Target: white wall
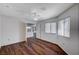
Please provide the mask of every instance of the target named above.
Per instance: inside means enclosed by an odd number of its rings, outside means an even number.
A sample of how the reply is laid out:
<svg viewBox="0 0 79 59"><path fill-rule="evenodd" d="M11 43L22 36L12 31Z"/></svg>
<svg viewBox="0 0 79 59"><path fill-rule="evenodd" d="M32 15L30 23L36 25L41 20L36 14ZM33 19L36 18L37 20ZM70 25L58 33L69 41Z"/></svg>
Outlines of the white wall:
<svg viewBox="0 0 79 59"><path fill-rule="evenodd" d="M2 46L15 43L18 42L24 41L25 39L25 29L24 31L25 28L24 23L23 23L20 21L18 19L6 16L1 16L2 20Z"/></svg>
<svg viewBox="0 0 79 59"><path fill-rule="evenodd" d="M2 36L1 33L2 35L1 26L2 28L1 23L1 16L0 19L0 48L1 46L1 42Z"/></svg>
<svg viewBox="0 0 79 59"><path fill-rule="evenodd" d="M69 16L71 17L70 22L70 39L59 37L59 40L62 40L60 42L63 47L64 45L66 46L62 48L67 51L68 54L79 54L79 40L78 35L79 37L78 32L79 34L78 25L79 25L78 22L79 18L77 17L79 17L78 13L79 9L78 10L79 6L77 5L75 6L66 12L61 15L60 15L58 19L59 19ZM62 44L63 42L64 44L65 45ZM66 48L67 48L67 49L66 50Z"/></svg>
<svg viewBox="0 0 79 59"><path fill-rule="evenodd" d="M43 21L38 22L36 27L37 31L37 38L40 38L48 41L54 43L58 44L62 49L64 49L66 53L71 54L79 54L79 36L78 38L79 34L79 29L78 31L79 25L78 27L79 23L78 25L79 17L79 5L74 5L74 6L66 11L60 15L58 16L60 17L54 18L53 18ZM62 37L57 35L57 33L55 34L49 34L45 33L45 23L50 22L57 22L63 18L68 17L66 16L70 16L71 17L70 24L70 38ZM58 26L58 25L57 24L57 26Z"/></svg>
<svg viewBox="0 0 79 59"><path fill-rule="evenodd" d="M66 17L70 16L71 20L70 18L70 38L69 39L67 38L62 37L58 37L59 43L60 41L60 46L63 47L64 50L69 54L79 54L79 40L78 35L79 37L78 33L79 34L78 26L79 24L78 25L79 18L77 17L79 17L78 13L79 15L79 8L78 10L79 6L79 5L75 5L75 6L68 10L64 13L58 17L59 20Z"/></svg>
<svg viewBox="0 0 79 59"><path fill-rule="evenodd" d="M21 22L19 24L19 28L20 32L19 30L20 38L21 41L26 41L26 28L25 23Z"/></svg>

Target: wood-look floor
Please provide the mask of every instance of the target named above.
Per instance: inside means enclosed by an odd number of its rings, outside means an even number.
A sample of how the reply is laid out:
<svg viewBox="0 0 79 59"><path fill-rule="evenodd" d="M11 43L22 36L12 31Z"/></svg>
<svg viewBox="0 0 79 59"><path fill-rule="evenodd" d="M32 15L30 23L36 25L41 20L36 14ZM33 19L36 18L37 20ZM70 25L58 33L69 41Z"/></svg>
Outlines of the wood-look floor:
<svg viewBox="0 0 79 59"><path fill-rule="evenodd" d="M34 40L30 38L29 37L27 42L22 42L18 43L5 46L3 46L0 50L0 55L67 55L58 45L45 41L38 39L34 39Z"/></svg>

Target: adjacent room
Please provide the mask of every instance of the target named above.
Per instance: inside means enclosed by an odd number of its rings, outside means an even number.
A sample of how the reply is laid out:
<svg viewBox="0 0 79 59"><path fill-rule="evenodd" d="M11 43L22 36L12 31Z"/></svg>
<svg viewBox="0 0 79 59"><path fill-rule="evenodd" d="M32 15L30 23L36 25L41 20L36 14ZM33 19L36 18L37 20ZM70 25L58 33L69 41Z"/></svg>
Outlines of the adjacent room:
<svg viewBox="0 0 79 59"><path fill-rule="evenodd" d="M78 23L79 21L79 4L77 3L0 3L0 55L79 55L79 25L78 27L79 23Z"/></svg>

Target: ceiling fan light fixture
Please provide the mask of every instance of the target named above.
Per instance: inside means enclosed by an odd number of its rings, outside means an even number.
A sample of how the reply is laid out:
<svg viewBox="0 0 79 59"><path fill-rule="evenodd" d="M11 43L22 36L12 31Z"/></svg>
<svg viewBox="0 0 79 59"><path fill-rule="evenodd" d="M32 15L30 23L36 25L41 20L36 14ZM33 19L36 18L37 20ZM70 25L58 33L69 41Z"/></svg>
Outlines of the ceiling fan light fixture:
<svg viewBox="0 0 79 59"><path fill-rule="evenodd" d="M35 18L33 19L36 21L39 19Z"/></svg>

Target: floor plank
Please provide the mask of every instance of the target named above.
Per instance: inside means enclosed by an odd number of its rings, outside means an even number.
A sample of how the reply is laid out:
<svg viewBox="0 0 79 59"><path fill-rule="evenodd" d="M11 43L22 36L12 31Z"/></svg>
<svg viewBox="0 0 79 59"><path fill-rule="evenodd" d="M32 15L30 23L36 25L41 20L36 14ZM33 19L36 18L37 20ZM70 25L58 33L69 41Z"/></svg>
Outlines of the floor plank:
<svg viewBox="0 0 79 59"><path fill-rule="evenodd" d="M43 40L39 39L35 38L37 39L28 38L27 42L22 42L9 45L5 46L3 46L0 50L0 55L67 55L67 53L66 53L57 45Z"/></svg>

